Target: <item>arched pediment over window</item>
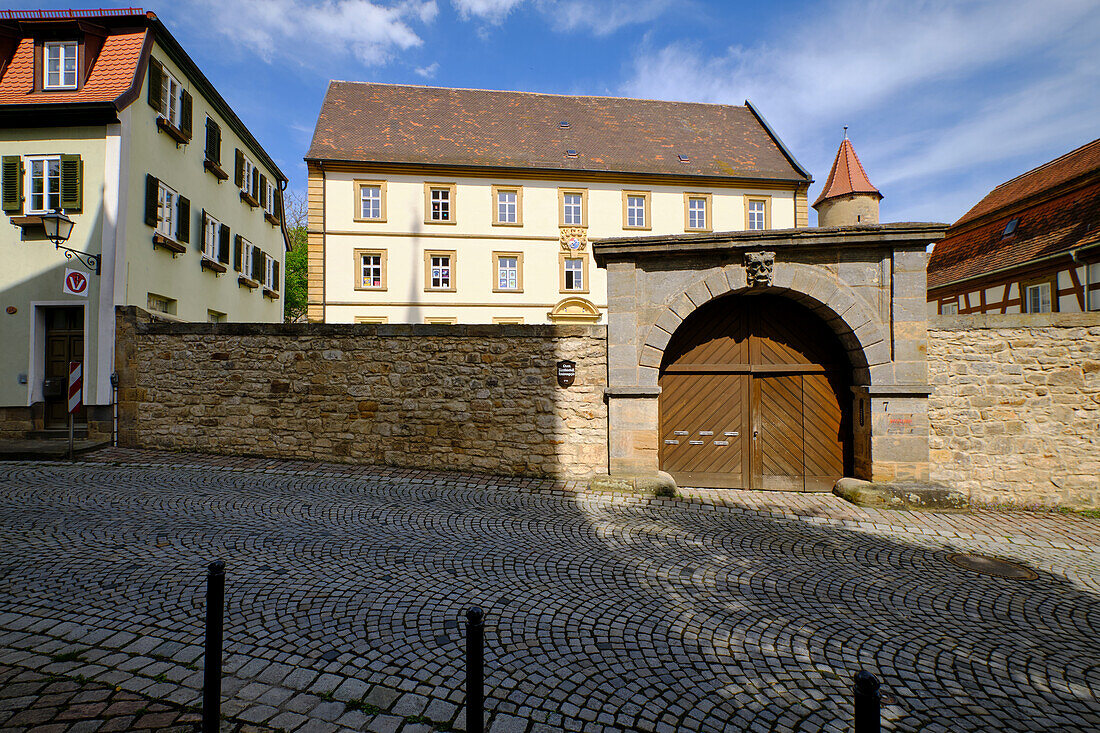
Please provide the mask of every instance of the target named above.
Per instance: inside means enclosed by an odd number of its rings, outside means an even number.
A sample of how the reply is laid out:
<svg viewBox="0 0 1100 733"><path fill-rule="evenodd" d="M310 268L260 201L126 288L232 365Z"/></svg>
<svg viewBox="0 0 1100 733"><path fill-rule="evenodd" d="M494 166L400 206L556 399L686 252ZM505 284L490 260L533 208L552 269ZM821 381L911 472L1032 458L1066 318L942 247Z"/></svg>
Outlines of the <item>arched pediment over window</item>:
<svg viewBox="0 0 1100 733"><path fill-rule="evenodd" d="M548 314L549 319L556 324L593 324L599 321L601 315L598 308L589 300L578 297L567 297L558 302Z"/></svg>

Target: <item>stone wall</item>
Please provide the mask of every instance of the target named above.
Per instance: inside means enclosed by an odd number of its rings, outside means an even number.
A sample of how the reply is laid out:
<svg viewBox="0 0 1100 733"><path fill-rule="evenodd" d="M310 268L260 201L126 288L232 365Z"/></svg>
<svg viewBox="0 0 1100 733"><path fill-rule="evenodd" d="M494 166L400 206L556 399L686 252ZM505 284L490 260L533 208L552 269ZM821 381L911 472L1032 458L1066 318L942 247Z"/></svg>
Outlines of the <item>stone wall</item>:
<svg viewBox="0 0 1100 733"><path fill-rule="evenodd" d="M972 501L981 504L1054 505L1087 508L1100 507L1100 313L1075 314L942 316L930 319L928 364L933 391L929 403L932 478L969 492Z"/></svg>
<svg viewBox="0 0 1100 733"><path fill-rule="evenodd" d="M146 312L120 307L116 360L120 378L120 444L147 448L354 462L515 475L585 478L607 471L607 415L603 394L606 383L606 334L603 326L487 325L481 326L269 324L209 324L152 322ZM575 383L566 389L557 385L556 362L565 358L577 362Z"/></svg>

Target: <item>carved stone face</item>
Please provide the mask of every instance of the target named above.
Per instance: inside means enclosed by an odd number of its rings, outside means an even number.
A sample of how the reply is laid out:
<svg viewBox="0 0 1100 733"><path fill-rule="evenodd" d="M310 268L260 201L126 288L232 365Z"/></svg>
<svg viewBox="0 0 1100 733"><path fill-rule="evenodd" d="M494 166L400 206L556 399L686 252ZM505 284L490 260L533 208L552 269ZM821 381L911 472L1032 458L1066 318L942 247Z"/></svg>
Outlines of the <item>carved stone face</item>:
<svg viewBox="0 0 1100 733"><path fill-rule="evenodd" d="M761 251L759 252L745 252L745 263L747 279L747 284L751 287L766 287L772 285L775 252Z"/></svg>

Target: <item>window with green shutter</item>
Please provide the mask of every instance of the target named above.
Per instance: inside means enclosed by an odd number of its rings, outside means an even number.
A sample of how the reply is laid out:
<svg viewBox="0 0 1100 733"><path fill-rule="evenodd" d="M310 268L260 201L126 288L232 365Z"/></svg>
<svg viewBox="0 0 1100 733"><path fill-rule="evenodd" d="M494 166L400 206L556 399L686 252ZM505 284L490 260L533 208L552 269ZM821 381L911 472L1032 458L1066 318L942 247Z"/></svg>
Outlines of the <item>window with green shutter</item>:
<svg viewBox="0 0 1100 733"><path fill-rule="evenodd" d="M176 240L182 243L189 243L190 215L190 204L189 199L179 195L177 202L177 213L178 217L177 222L177 229Z"/></svg>
<svg viewBox="0 0 1100 733"><path fill-rule="evenodd" d="M2 189L2 208L5 213L12 214L22 213L23 203L23 172L20 156L3 156L0 171L0 189Z"/></svg>
<svg viewBox="0 0 1100 733"><path fill-rule="evenodd" d="M60 195L61 208L67 211L79 212L82 208L82 161L80 155L60 155L60 162L61 167L60 174Z"/></svg>
<svg viewBox="0 0 1100 733"><path fill-rule="evenodd" d="M221 159L220 155L221 143L220 126L211 118L207 116L206 121L206 141L205 156L207 160L220 165Z"/></svg>
<svg viewBox="0 0 1100 733"><path fill-rule="evenodd" d="M159 194L159 180L154 176L148 173L146 177L145 196L145 220L146 225L156 228L158 224Z"/></svg>

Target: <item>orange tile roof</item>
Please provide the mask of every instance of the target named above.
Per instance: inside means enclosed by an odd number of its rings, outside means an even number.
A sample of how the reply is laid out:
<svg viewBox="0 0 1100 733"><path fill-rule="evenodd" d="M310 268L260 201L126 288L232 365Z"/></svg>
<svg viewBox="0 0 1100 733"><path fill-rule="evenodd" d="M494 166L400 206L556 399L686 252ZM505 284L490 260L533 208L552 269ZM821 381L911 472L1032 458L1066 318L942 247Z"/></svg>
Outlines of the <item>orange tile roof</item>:
<svg viewBox="0 0 1100 733"><path fill-rule="evenodd" d="M952 228L961 226L998 211L1023 202L1031 197L1095 171L1100 171L1100 139L1097 139L1051 161L1031 170L996 187L956 222Z"/></svg>
<svg viewBox="0 0 1100 733"><path fill-rule="evenodd" d="M146 36L147 30L107 35L87 81L81 89L72 91L33 92L34 80L33 39L25 37L21 39L12 59L0 80L0 104L33 104L79 102L105 102L114 101L132 86Z"/></svg>
<svg viewBox="0 0 1100 733"><path fill-rule="evenodd" d="M963 279L1024 264L1043 257L1060 254L1079 247L1100 244L1100 181L1025 209L998 217L978 226L947 237L935 245L928 264L928 288L932 289ZM1003 236L1006 224L1014 218L1019 219L1016 231L1008 237Z"/></svg>
<svg viewBox="0 0 1100 733"><path fill-rule="evenodd" d="M821 193L813 205L816 206L827 199L854 193L871 193L878 194L881 199L881 193L871 183L849 139L845 137L840 146L826 182Z"/></svg>

